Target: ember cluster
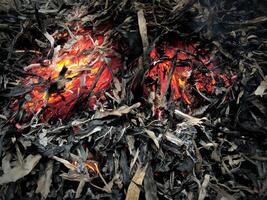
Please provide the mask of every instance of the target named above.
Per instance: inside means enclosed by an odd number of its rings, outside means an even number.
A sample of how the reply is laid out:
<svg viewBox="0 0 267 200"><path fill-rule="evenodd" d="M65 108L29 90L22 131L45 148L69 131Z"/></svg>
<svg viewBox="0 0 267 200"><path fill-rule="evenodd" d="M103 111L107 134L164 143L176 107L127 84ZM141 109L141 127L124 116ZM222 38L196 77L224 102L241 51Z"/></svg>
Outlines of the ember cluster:
<svg viewBox="0 0 267 200"><path fill-rule="evenodd" d="M198 48L196 43L191 42L183 42L176 38L176 41L171 43L164 43L152 49L150 56L151 62L150 69L146 75L147 83L145 86L146 93L155 93L152 96L161 100L167 96L171 96L171 99L175 101L180 100L187 105L192 105L201 99L194 94L194 93L208 100L206 96L215 95L217 86L220 87L230 87L232 80L225 74L224 74L221 67L215 65L211 60L208 51Z"/></svg>
<svg viewBox="0 0 267 200"><path fill-rule="evenodd" d="M25 79L19 81L23 86L31 88L31 91L21 99L15 102L16 108L22 103L22 109L25 115L24 118L25 120L33 115L40 114L44 120L48 120L52 118L66 118L77 104L86 102L89 107L93 108L96 100L96 94L99 94L108 87L112 79L112 74L116 72L120 65L120 58L114 54L114 49L116 48L116 44L112 43L108 40L108 36L104 36L106 30L101 30L102 34L98 34L100 30L95 31L79 27L75 27L75 33L71 37L67 32L54 35L54 38L59 38L67 37L67 41L63 47L57 52L56 52L51 60L45 60L41 63L33 63L25 68L30 75Z"/></svg>

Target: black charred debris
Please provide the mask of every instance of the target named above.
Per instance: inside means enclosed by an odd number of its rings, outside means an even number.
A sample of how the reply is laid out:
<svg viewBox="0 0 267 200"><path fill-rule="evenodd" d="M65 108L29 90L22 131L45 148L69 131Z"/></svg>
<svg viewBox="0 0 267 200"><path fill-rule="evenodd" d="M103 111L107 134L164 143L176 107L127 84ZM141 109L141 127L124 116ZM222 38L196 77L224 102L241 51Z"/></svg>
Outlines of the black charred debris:
<svg viewBox="0 0 267 200"><path fill-rule="evenodd" d="M145 199L149 200L162 199L267 199L267 193L267 77L267 4L257 0L240 0L236 1L224 0L164 0L160 1L96 0L91 1L59 0L40 1L16 0L2 0L0 11L0 55L1 59L0 66L0 199L134 199ZM35 114L23 121L23 100L33 88L24 86L18 81L30 75L24 68L31 64L53 59L58 46L63 46L67 39L53 37L55 32L67 32L71 35L73 31L72 22L79 23L94 30L110 22L109 39L118 42L117 54L121 57L121 67L114 76L109 88L101 92L105 97L105 101L99 101L94 109L88 109L82 101L66 119L55 118L48 121L41 120L42 112ZM201 48L209 51L210 58L223 68L228 77L236 77L229 87L225 88L223 84L218 84L214 95L194 92L199 101L196 106L186 105L181 97L174 101L171 97L171 89L167 89L161 101L144 93L144 85L155 85L155 81L145 78L151 63L150 53L153 48L167 40L171 45L177 39L197 43ZM48 90L60 93L65 87L55 82ZM160 104L160 114L154 112L155 104ZM60 74L63 78L67 72L65 68ZM17 107L13 106L14 101L19 102Z"/></svg>

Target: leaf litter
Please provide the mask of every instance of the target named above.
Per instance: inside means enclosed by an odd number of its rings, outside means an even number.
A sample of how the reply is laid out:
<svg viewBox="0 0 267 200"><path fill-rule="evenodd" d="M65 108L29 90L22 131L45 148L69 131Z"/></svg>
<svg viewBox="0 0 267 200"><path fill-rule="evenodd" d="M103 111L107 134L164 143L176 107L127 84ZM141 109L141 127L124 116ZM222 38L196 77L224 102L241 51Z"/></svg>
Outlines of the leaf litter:
<svg viewBox="0 0 267 200"><path fill-rule="evenodd" d="M14 3L4 2L0 14L1 61L0 66L0 154L1 158L0 177L0 199L28 198L33 199L207 199L265 199L267 195L266 147L267 143L266 108L266 68L267 45L266 32L267 22L265 4L257 0L241 1L149 1L60 1L56 0L32 2L21 0ZM32 91L38 92L48 81L50 86L46 88L46 95L38 100L44 102L55 96L65 104L66 87L77 74L88 72L98 60L94 59L86 68L73 74L68 70L64 72L65 65L57 72L62 75L55 79L46 79L31 72L37 69L47 69L50 61L57 57L63 51L70 51L80 38L83 28L91 30L98 38L90 38L95 47L79 53L76 57L97 53L105 66L94 75L95 79L86 97L80 96L82 88L86 86L86 76L80 76L76 102L69 101L66 109L62 106L57 111L70 109L67 118L62 118L58 114L46 121L43 116L49 107L44 104L40 110L27 113L25 106L32 102ZM118 44L113 52L115 57L123 58L118 71L112 71L112 58L105 55L114 43ZM109 74L111 78L107 85L97 92L98 82L104 72ZM27 80L28 76L36 78L27 87L17 80ZM150 76L154 69L166 69L155 76ZM103 27L108 27L108 31L101 33ZM103 34L103 44L99 39ZM55 105L47 103L51 109ZM93 103L88 107L87 100ZM183 43L176 44L177 39ZM174 80L179 87L174 86ZM174 45L170 49L167 45ZM14 101L18 106L14 107Z"/></svg>

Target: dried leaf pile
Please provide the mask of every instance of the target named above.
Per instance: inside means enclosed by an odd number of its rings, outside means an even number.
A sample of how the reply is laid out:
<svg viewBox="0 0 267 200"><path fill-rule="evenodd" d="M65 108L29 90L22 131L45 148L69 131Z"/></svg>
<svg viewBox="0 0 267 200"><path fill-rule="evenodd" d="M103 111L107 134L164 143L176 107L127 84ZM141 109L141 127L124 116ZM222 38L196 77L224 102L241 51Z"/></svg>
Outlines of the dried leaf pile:
<svg viewBox="0 0 267 200"><path fill-rule="evenodd" d="M254 0L239 1L221 0L182 0L124 1L96 0L91 1L57 0L44 1L6 0L2 2L0 13L0 86L0 199L142 199L240 199L267 199L267 77L267 11L266 1ZM60 47L64 46L65 41L55 36L65 32L75 41L73 27L69 25L76 22L96 32L107 23L112 24L106 36L111 40L119 44L116 54L121 58L120 68L116 74L112 74L112 80L108 87L101 91L101 95L105 97L105 101L96 101L93 110L78 104L67 119L41 120L40 115L34 115L26 121L21 121L23 109L11 107L14 101L19 101L31 91L31 87L24 87L18 80L26 79L31 75L27 69L33 63L51 60ZM147 73L151 67L150 53L158 44L163 42L166 38L197 42L200 48L208 50L210 57L224 69L224 73L235 79L229 87L216 84L216 95L197 93L200 100L198 106L193 108L183 103L181 99L172 100L168 87L160 100L155 94L145 94L143 88L147 81ZM154 108L160 105L160 117L156 116ZM170 82L171 78L165 78Z"/></svg>

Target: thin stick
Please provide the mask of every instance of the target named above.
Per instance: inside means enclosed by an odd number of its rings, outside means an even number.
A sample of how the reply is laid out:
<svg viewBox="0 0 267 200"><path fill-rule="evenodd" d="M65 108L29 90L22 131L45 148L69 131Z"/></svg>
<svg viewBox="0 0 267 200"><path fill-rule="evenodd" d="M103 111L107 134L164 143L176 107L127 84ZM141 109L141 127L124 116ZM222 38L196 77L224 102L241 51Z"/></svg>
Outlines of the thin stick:
<svg viewBox="0 0 267 200"><path fill-rule="evenodd" d="M145 56L146 52L146 51L149 45L148 40L147 31L146 20L144 16L144 11L143 9L139 9L137 13L138 18L138 22L139 30L141 36L143 47L143 52Z"/></svg>

